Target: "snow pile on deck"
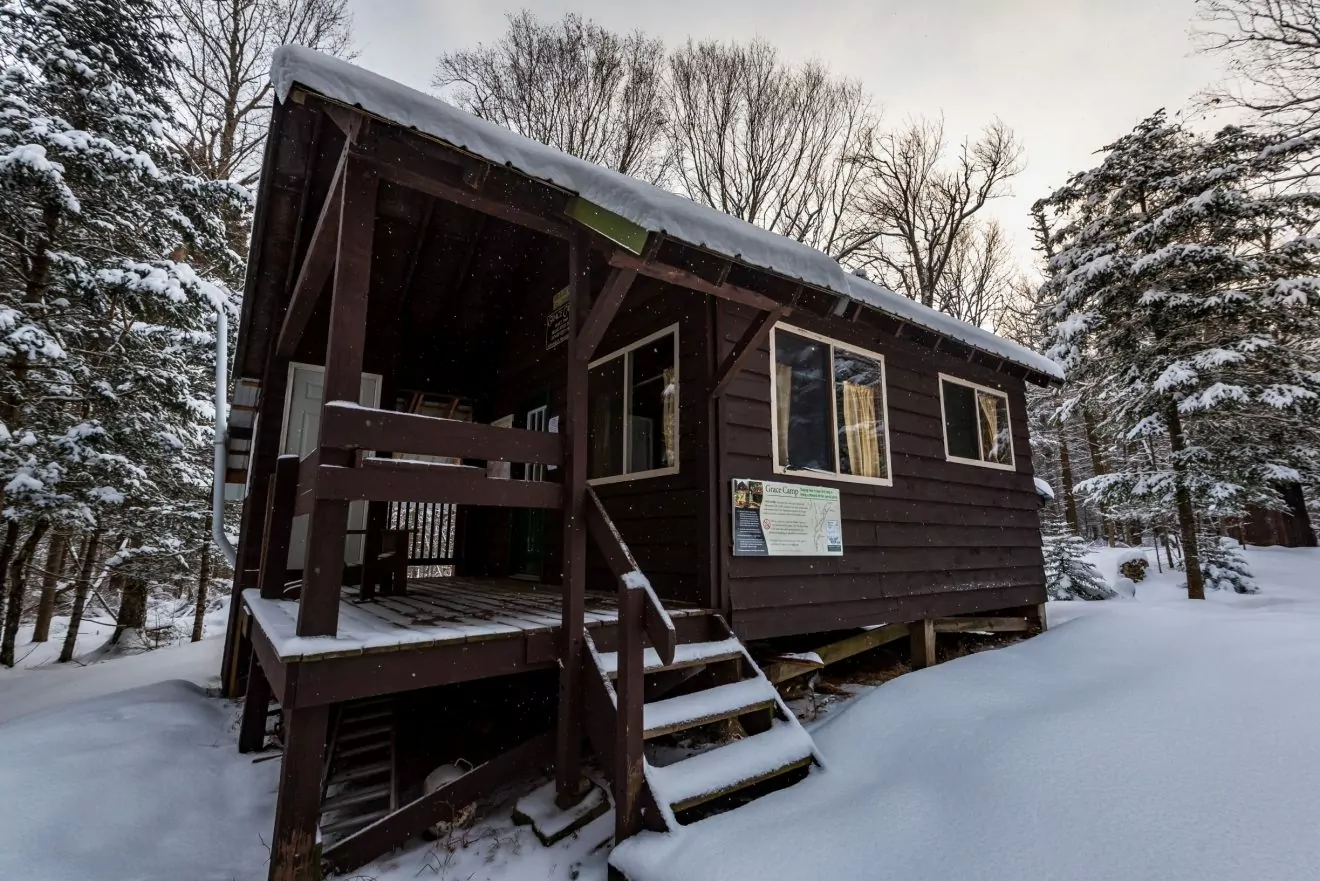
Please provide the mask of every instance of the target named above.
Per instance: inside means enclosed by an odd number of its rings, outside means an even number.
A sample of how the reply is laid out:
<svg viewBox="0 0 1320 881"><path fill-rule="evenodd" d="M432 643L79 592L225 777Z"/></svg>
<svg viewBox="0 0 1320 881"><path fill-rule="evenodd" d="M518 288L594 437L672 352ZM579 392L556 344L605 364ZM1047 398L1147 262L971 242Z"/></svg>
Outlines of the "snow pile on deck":
<svg viewBox="0 0 1320 881"><path fill-rule="evenodd" d="M1152 573L1133 603L1050 603L1051 632L1009 648L969 656L892 681L831 716L813 732L820 750L831 758L829 770L732 812L696 823L680 839L646 834L618 848L610 859L635 881L733 881L818 878L853 879L1105 879L1314 881L1320 862L1320 755L1314 740L1320 728L1320 551L1249 549L1263 593L1249 597L1221 591L1202 604L1180 598L1177 573Z"/></svg>
<svg viewBox="0 0 1320 881"><path fill-rule="evenodd" d="M1050 359L982 329L953 318L849 273L837 261L820 251L646 183L567 154L469 114L441 100L344 61L302 47L285 45L274 53L270 77L280 101L284 101L295 84L437 138L480 157L565 189L646 229L851 298L1061 380L1062 370Z"/></svg>

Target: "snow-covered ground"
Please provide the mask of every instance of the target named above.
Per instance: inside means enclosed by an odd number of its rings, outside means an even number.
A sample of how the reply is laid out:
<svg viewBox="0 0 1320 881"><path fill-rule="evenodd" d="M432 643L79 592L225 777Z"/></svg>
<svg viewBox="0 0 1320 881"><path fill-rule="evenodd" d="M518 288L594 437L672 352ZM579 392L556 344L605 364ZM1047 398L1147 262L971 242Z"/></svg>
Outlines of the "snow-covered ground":
<svg viewBox="0 0 1320 881"><path fill-rule="evenodd" d="M829 714L813 731L829 766L796 786L687 828L680 836L640 836L613 854L637 881L903 878L908 879L1307 879L1320 876L1320 749L1320 550L1248 549L1261 592L1251 596L1213 594L1205 604L1183 600L1175 574L1154 571L1133 600L1050 604L1050 632L1002 650L978 653L891 681ZM219 642L208 641L79 667L42 666L0 673L0 878L83 879L263 879L278 763L255 763L235 752L235 706L205 695L218 667ZM545 849L503 810L438 844L422 845L361 870L360 879L575 879L603 881L611 817L600 818L577 837ZM1100 551L1095 560L1112 581L1118 552Z"/></svg>

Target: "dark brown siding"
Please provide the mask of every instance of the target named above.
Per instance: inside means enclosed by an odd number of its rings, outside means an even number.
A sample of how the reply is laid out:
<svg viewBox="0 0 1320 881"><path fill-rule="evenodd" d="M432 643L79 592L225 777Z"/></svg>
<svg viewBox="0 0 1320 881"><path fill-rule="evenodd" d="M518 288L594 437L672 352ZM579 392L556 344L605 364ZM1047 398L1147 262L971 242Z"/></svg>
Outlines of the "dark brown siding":
<svg viewBox="0 0 1320 881"><path fill-rule="evenodd" d="M707 335L705 297L643 277L637 279L596 352L600 358L673 324L679 324L679 473L606 484L595 487L642 569L662 598L709 606L709 542L705 536L708 473L705 399ZM531 396L548 394L550 418L564 413L564 348L545 352L545 317L554 293L565 280L551 281L547 272L547 282L535 284L518 310L510 310L507 335L489 410L478 417L486 422L514 412L520 419ZM474 514L474 531L484 533L482 544L491 574L505 574L510 513L487 509ZM546 536L545 580L558 582L562 566L562 522L557 512L549 512ZM615 582L590 545L588 589L613 590ZM604 282L605 268L593 266L593 287ZM551 471L546 479L558 480L558 475Z"/></svg>
<svg viewBox="0 0 1320 881"><path fill-rule="evenodd" d="M774 474L772 465L770 389L768 344L732 385L722 406L726 424L717 487L720 518L729 517L729 479L756 478L834 487L841 491L844 549L842 557L734 558L724 538L720 539L727 607L736 631L749 638L818 631L1042 602L1044 595L1037 501L1032 479L1022 381L950 355L938 353L865 325L795 313L791 324L885 355L889 428L894 484L890 487ZM999 470L945 461L938 375L942 372L1009 393L1016 471ZM721 354L729 351L756 314L735 304L721 304L717 311Z"/></svg>

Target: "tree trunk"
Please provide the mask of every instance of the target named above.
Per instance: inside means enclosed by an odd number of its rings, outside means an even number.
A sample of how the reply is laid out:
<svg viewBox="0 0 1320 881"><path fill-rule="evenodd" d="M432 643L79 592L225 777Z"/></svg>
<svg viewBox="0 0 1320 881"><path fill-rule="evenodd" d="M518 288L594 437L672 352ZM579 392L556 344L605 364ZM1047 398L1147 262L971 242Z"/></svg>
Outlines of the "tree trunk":
<svg viewBox="0 0 1320 881"><path fill-rule="evenodd" d="M1184 564L1187 579L1189 599L1205 600L1204 585L1199 562L1195 514L1190 491L1187 485L1185 466L1180 459L1185 447L1185 439L1176 403L1170 400L1166 409L1172 464L1175 476L1176 503Z"/></svg>
<svg viewBox="0 0 1320 881"><path fill-rule="evenodd" d="M116 625L110 640L110 645L117 645L125 632L131 630L143 631L146 623L147 584L141 577L127 576L123 578L119 607L116 616Z"/></svg>
<svg viewBox="0 0 1320 881"><path fill-rule="evenodd" d="M92 576L99 550L101 530L96 528L88 537L76 582L74 600L69 625L58 661L65 664L73 659L78 633L91 583Z"/></svg>
<svg viewBox="0 0 1320 881"><path fill-rule="evenodd" d="M8 603L4 617L3 636L0 640L0 665L14 667L17 635L21 621L28 566L37 547L49 526L49 521L43 518L36 523L18 553L10 562L8 574Z"/></svg>
<svg viewBox="0 0 1320 881"><path fill-rule="evenodd" d="M210 540L204 542L201 549L200 570L193 627L191 637L192 642L200 641L203 636L203 623L207 600L210 576Z"/></svg>
<svg viewBox="0 0 1320 881"><path fill-rule="evenodd" d="M1070 529L1073 534L1079 534L1079 525L1077 507L1073 487L1074 482L1069 452L1064 432L1064 426L1061 425L1059 433L1060 445L1060 463L1063 488L1065 518Z"/></svg>
<svg viewBox="0 0 1320 881"><path fill-rule="evenodd" d="M6 577L9 563L13 556L20 529L19 523L15 520L10 520L7 524L3 545L0 545L0 609L5 608L6 592Z"/></svg>
<svg viewBox="0 0 1320 881"><path fill-rule="evenodd" d="M1089 408L1083 407L1082 414L1088 450L1094 476L1108 475L1108 466L1103 454L1098 436L1094 418ZM1098 506L1108 547L1115 547L1116 543L1114 526L1102 507Z"/></svg>
<svg viewBox="0 0 1320 881"><path fill-rule="evenodd" d="M54 612L58 580L63 573L68 547L68 536L63 533L55 533L50 540L42 582L42 587L32 639L33 642L46 642L49 638L49 628Z"/></svg>

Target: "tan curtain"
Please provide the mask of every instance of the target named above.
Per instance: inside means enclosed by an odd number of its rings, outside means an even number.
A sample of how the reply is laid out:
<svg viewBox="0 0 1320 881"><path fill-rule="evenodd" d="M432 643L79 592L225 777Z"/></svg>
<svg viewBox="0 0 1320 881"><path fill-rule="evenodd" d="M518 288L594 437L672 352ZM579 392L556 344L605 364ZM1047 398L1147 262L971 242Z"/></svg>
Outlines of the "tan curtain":
<svg viewBox="0 0 1320 881"><path fill-rule="evenodd" d="M996 396L977 392L977 397L981 431L983 456L986 461L1004 464L1008 461L1008 451L1003 448L999 430L999 409L1004 402Z"/></svg>
<svg viewBox="0 0 1320 881"><path fill-rule="evenodd" d="M672 467L676 464L677 446L677 436L678 390L675 383L676 375L676 368L666 368L663 372L663 380L664 386L662 394L663 408L663 425L662 423L665 462L666 467Z"/></svg>
<svg viewBox="0 0 1320 881"><path fill-rule="evenodd" d="M792 387L792 364L776 364L774 377L775 387L777 442L777 451L778 463L782 468L790 465L788 455L788 444Z"/></svg>
<svg viewBox="0 0 1320 881"><path fill-rule="evenodd" d="M873 388L845 381L842 384L844 431L849 464L849 473L859 476L872 477L884 477L880 449L876 394Z"/></svg>

